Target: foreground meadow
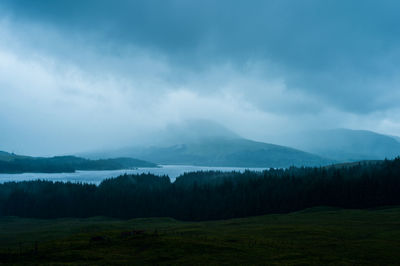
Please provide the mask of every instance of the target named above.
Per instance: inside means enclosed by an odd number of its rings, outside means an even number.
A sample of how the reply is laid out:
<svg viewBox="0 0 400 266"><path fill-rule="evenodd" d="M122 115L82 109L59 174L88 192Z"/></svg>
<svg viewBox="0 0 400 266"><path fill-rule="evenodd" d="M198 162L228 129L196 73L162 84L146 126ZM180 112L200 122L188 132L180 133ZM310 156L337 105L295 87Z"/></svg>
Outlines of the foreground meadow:
<svg viewBox="0 0 400 266"><path fill-rule="evenodd" d="M369 210L345 210L319 207L288 214L277 214L246 218L203 222L183 222L168 218L160 218L121 220L98 217L83 219L59 219L45 220L10 217L0 218L0 262L14 264L90 264L94 265L121 264L184 264L188 265L199 264L256 264L317 265L394 265L400 262L400 208L393 208Z"/></svg>

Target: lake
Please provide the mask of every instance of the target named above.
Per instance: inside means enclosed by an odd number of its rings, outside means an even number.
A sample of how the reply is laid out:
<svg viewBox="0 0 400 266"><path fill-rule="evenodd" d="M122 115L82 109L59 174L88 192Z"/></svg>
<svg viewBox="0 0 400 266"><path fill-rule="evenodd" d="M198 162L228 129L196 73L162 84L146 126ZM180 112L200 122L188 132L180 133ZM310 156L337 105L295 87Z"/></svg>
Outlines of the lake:
<svg viewBox="0 0 400 266"><path fill-rule="evenodd" d="M134 174L149 173L161 176L166 175L170 177L171 182L174 182L177 177L188 172L203 171L207 171L211 170L228 172L231 171L244 172L246 169L254 171L262 171L268 168L253 168L231 167L213 167L201 166L179 165L163 165L158 168L149 168L127 169L120 170L98 171L77 171L74 173L33 173L11 174L0 174L0 183L12 181L24 181L41 179L42 180L69 182L76 182L89 183L98 185L104 179L117 177L124 174Z"/></svg>

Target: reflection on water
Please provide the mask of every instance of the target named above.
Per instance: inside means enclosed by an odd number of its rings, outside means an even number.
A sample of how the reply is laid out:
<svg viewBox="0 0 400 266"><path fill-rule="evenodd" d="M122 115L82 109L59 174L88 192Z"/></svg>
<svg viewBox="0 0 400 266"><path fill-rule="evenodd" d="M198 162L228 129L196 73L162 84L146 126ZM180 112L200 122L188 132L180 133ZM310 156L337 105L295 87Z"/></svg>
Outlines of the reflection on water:
<svg viewBox="0 0 400 266"><path fill-rule="evenodd" d="M168 175L173 183L177 177L186 172L215 170L222 171L237 171L242 172L247 169L257 171L261 171L266 168L252 168L230 167L213 167L199 166L177 165L164 165L158 168L149 168L127 169L121 170L99 171L77 171L74 173L34 173L12 174L0 174L0 183L12 181L17 181L35 180L39 179L44 180L68 182L77 182L99 184L102 180L119 176L125 174L134 174L149 173L161 176L164 175Z"/></svg>

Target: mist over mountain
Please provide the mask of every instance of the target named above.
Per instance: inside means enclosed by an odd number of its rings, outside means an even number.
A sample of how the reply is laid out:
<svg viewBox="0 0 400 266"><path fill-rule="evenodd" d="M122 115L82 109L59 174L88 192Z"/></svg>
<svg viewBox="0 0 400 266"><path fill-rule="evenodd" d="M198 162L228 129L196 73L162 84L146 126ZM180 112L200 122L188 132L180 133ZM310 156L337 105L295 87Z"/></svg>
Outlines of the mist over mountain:
<svg viewBox="0 0 400 266"><path fill-rule="evenodd" d="M205 139L213 139L217 138L222 139L237 139L242 137L231 130L220 124L211 120L201 119L191 119L179 122L173 123L168 124L164 129L154 132L151 140L149 146L169 146L178 144L193 143L200 142Z"/></svg>
<svg viewBox="0 0 400 266"><path fill-rule="evenodd" d="M179 1L175 0L155 1L120 1L88 0L84 1L2 0L0 6L0 149L17 153L44 156L141 145L160 145L152 135L169 124L192 119L207 119L223 124L245 138L264 142L281 144L271 140L289 132L314 129L345 128L360 128L392 135L400 135L400 66L400 25L398 17L400 1L328 1L255 0L250 3L246 1Z"/></svg>
<svg viewBox="0 0 400 266"><path fill-rule="evenodd" d="M211 121L201 120L192 120L177 124L172 124L167 126L164 131L161 131L159 139L154 141L160 143L157 145L129 147L115 150L83 154L81 155L92 158L118 157L123 156L139 158L161 164L173 164L215 166L258 167L278 167L301 166L314 166L330 164L335 161L329 159L299 150L288 147L273 144L254 141L243 138L219 124Z"/></svg>
<svg viewBox="0 0 400 266"><path fill-rule="evenodd" d="M294 147L328 158L343 162L349 161L368 160L373 160L392 159L400 155L400 146L399 137L395 137L376 133L371 131L363 130L342 129L320 130L310 131L299 133L294 136L289 137L289 140L285 142Z"/></svg>
<svg viewBox="0 0 400 266"><path fill-rule="evenodd" d="M244 138L218 123L207 120L190 120L180 123L170 124L163 130L153 134L154 141L152 145L144 145L84 154L83 155L92 158L101 158L125 156L139 158L161 164L180 164L222 166L265 167L287 167L293 165L318 166L338 162L351 162L363 160L375 160L392 159L400 155L400 138L376 133L372 131L347 129L313 130L284 134L272 143L258 142Z"/></svg>

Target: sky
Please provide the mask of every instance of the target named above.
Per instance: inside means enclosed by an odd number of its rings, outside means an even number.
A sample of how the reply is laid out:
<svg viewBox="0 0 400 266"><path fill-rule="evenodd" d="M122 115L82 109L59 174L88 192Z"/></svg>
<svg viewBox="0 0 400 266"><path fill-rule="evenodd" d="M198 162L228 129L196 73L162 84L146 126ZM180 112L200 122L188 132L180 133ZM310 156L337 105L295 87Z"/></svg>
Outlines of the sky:
<svg viewBox="0 0 400 266"><path fill-rule="evenodd" d="M313 0L286 1L282 0L213 1L171 0L116 1L94 0L77 1L61 0L1 0L0 5L0 150L33 155L54 155L151 143L155 132L162 131L170 125L197 119L209 120L222 125L244 137L261 141L279 143L279 136L292 132L313 129L345 128L370 130L385 134L400 135L400 34L399 1Z"/></svg>

